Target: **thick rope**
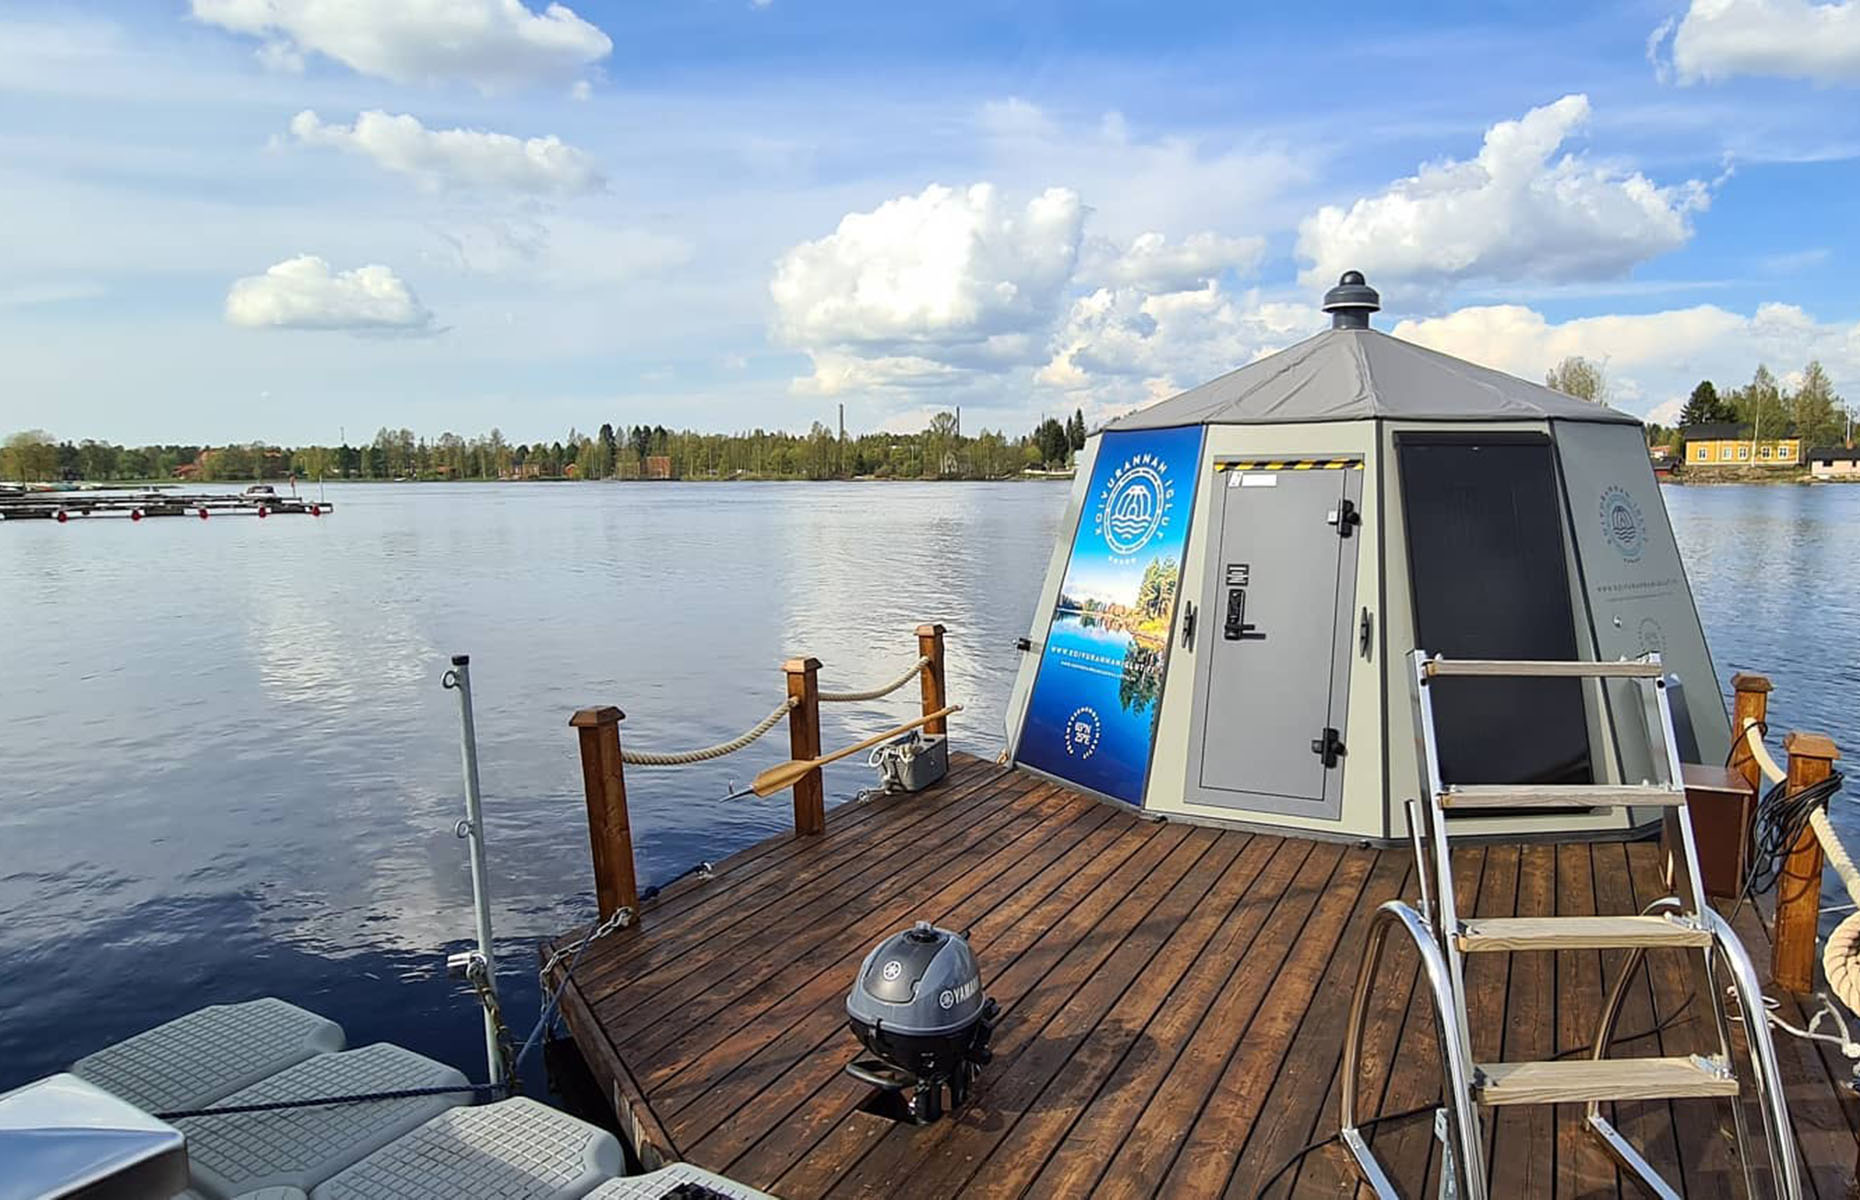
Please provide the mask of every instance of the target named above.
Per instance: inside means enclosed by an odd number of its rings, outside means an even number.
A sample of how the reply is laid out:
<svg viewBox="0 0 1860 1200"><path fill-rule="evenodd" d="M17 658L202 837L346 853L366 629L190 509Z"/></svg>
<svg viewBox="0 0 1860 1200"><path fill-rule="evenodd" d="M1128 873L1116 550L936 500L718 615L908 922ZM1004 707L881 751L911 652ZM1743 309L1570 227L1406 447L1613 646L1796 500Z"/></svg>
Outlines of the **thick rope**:
<svg viewBox="0 0 1860 1200"><path fill-rule="evenodd" d="M864 691L836 693L820 692L817 698L824 703L859 702L874 700L895 692L920 674L922 670L930 664L931 660L927 655L920 658L898 677L884 685Z"/></svg>
<svg viewBox="0 0 1860 1200"><path fill-rule="evenodd" d="M715 745L678 753L660 753L629 750L622 746L622 761L628 765L654 767L666 767L687 765L723 757L744 748L763 736L799 704L798 699L790 697L785 699L761 721L737 737Z"/></svg>

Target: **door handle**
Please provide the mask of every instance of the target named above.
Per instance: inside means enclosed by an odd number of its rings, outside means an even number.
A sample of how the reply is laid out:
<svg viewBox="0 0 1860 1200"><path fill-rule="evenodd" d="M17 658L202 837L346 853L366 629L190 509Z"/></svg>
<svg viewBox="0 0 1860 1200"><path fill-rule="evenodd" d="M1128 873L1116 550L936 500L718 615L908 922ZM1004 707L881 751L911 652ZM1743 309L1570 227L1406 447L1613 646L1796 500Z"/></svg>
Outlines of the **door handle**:
<svg viewBox="0 0 1860 1200"><path fill-rule="evenodd" d="M1185 600L1183 604L1183 611L1181 645L1184 650L1192 650L1197 618L1197 610L1194 602Z"/></svg>

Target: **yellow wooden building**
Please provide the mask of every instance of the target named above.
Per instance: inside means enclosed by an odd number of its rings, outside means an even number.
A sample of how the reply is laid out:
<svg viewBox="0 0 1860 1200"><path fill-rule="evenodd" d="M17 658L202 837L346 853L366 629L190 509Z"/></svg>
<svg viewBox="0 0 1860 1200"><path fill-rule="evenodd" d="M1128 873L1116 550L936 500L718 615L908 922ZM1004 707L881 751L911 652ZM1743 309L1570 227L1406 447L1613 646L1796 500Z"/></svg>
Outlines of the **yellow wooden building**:
<svg viewBox="0 0 1860 1200"><path fill-rule="evenodd" d="M1684 461L1688 467L1800 467L1803 461L1802 439L1787 428L1779 435L1755 438L1751 427L1721 423L1687 426L1682 430L1685 440Z"/></svg>

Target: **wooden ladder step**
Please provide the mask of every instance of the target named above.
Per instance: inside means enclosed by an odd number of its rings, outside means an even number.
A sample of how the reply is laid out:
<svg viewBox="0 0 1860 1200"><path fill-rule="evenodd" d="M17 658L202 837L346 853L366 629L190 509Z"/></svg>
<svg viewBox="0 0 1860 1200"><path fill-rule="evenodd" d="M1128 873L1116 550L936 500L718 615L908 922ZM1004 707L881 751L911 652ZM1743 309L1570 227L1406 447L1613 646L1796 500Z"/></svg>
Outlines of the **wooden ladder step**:
<svg viewBox="0 0 1860 1200"><path fill-rule="evenodd" d="M1593 1100L1652 1100L1676 1098L1737 1096L1740 1087L1735 1077L1714 1061L1697 1058L1669 1057L1594 1061L1584 1059L1530 1062L1495 1062L1476 1066L1474 1096L1480 1103L1491 1106L1581 1103Z"/></svg>
<svg viewBox="0 0 1860 1200"><path fill-rule="evenodd" d="M1439 795L1441 807L1451 809L1545 807L1681 806L1686 800L1684 791L1659 785L1605 785L1451 785Z"/></svg>
<svg viewBox="0 0 1860 1200"><path fill-rule="evenodd" d="M1428 676L1541 677L1588 678L1661 678L1665 672L1663 664L1655 662L1625 661L1599 662L1544 660L1521 660L1429 659L1424 667Z"/></svg>
<svg viewBox="0 0 1860 1200"><path fill-rule="evenodd" d="M1711 947L1713 938L1709 930L1664 916L1629 916L1490 918L1466 919L1457 937L1462 953L1535 950Z"/></svg>

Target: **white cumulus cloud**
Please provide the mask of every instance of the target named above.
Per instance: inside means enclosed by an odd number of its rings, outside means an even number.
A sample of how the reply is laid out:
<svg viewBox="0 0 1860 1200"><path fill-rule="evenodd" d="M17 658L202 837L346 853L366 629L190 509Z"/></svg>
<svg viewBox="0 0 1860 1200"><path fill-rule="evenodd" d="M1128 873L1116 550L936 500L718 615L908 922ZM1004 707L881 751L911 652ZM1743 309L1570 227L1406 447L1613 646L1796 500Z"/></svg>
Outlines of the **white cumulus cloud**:
<svg viewBox="0 0 1860 1200"><path fill-rule="evenodd" d="M273 265L264 274L237 279L226 294L225 317L229 323L243 327L372 332L424 333L433 331L433 317L403 280L385 265L367 265L338 273L321 257L301 255Z"/></svg>
<svg viewBox="0 0 1860 1200"><path fill-rule="evenodd" d="M600 29L558 2L538 12L515 0L191 0L194 18L232 31L264 39L259 51L260 60L273 69L301 69L307 54L322 54L363 74L402 83L466 82L488 92L536 84L565 83L612 51L612 40Z"/></svg>
<svg viewBox="0 0 1860 1200"><path fill-rule="evenodd" d="M1133 286L1156 292L1194 289L1230 270L1246 274L1256 268L1265 250L1264 237L1228 237L1206 230L1172 243L1160 232L1143 232L1125 248L1105 239L1091 238L1086 244L1079 276L1084 280L1116 286Z"/></svg>
<svg viewBox="0 0 1860 1200"><path fill-rule="evenodd" d="M1860 392L1860 324L1821 323L1798 306L1766 302L1748 316L1713 305L1634 315L1598 315L1553 323L1531 308L1516 305L1470 306L1440 317L1399 322L1392 331L1397 336L1528 379L1541 380L1548 369L1568 356L1579 355L1604 365L1618 404L1636 413L1667 412L1665 405L1688 394L1699 379L1711 379L1722 386L1746 383L1759 362L1781 375L1818 358L1842 391L1851 397Z"/></svg>
<svg viewBox="0 0 1860 1200"><path fill-rule="evenodd" d="M1164 398L1316 333L1323 327L1323 316L1313 305L1265 301L1256 290L1234 294L1212 279L1195 288L1156 293L1134 286L1098 288L1076 299L1054 337L1049 360L1035 375L1036 382L1079 398L1101 418L1151 400Z"/></svg>
<svg viewBox="0 0 1860 1200"><path fill-rule="evenodd" d="M599 190L603 181L589 155L553 136L522 139L506 134L464 129L429 130L416 117L373 110L361 112L351 126L322 121L314 110L305 110L294 116L289 129L299 144L334 148L366 157L385 170L411 176L429 185L481 186L533 193L574 194Z"/></svg>
<svg viewBox="0 0 1860 1200"><path fill-rule="evenodd" d="M1374 280L1401 279L1442 284L1471 279L1537 279L1560 282L1617 277L1642 261L1683 246L1691 236L1690 214L1708 206L1709 188L1697 180L1663 188L1636 171L1558 151L1587 121L1591 110L1586 95L1571 95L1488 129L1476 159L1429 164L1378 194L1356 200L1350 207L1325 206L1300 223L1297 250L1311 264L1300 276L1309 286L1334 281L1344 269L1363 269Z"/></svg>
<svg viewBox="0 0 1860 1200"><path fill-rule="evenodd" d="M979 183L961 190L933 184L917 195L897 197L871 211L846 214L832 234L791 247L778 261L770 287L775 304L777 337L810 353L815 365L811 385L823 391L931 384L974 369L1028 362L1043 350L1043 334L1058 312L1077 262L1085 214L1079 195L1066 188L1050 188L1023 204L1010 203L991 184Z"/></svg>
<svg viewBox="0 0 1860 1200"><path fill-rule="evenodd" d="M1664 66L1657 57L1658 46L1670 31L1671 69L1681 83L1718 80L1738 76L1769 76L1809 80L1825 84L1860 83L1860 0L1818 3L1811 0L1692 0L1684 16L1657 29L1651 42L1657 66Z"/></svg>

